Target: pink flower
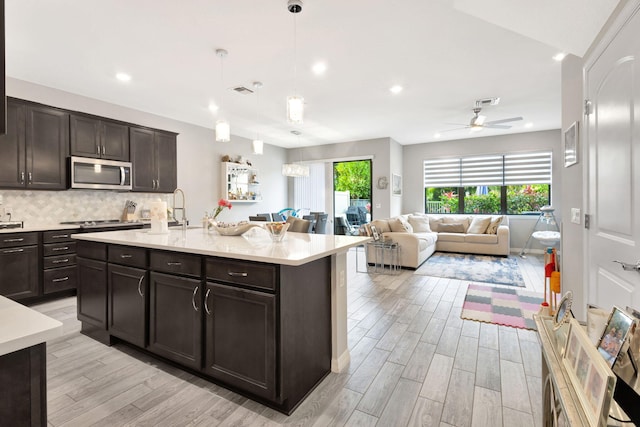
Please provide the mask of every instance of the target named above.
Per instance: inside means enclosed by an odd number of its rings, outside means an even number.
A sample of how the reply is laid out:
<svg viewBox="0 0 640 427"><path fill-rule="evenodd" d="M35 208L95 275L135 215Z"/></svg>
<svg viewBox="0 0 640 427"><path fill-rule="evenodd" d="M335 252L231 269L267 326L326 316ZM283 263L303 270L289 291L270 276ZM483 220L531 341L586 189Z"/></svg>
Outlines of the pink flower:
<svg viewBox="0 0 640 427"><path fill-rule="evenodd" d="M216 219L219 214L226 208L231 209L232 205L230 201L224 199L220 199L218 202L218 206L214 212L213 219Z"/></svg>

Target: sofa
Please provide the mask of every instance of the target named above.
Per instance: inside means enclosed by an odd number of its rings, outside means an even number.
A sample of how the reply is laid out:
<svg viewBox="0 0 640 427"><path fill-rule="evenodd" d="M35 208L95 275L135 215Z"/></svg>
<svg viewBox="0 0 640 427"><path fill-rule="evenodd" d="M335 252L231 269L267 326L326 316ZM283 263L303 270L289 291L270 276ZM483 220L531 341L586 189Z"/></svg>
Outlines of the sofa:
<svg viewBox="0 0 640 427"><path fill-rule="evenodd" d="M431 214L413 213L382 220L375 220L370 223L366 233L371 234L373 225L381 240L390 240L398 244L400 248L400 266L416 269L436 251L508 256L510 249L510 242L509 221L507 216L497 215ZM367 262L374 263L373 254L367 254Z"/></svg>

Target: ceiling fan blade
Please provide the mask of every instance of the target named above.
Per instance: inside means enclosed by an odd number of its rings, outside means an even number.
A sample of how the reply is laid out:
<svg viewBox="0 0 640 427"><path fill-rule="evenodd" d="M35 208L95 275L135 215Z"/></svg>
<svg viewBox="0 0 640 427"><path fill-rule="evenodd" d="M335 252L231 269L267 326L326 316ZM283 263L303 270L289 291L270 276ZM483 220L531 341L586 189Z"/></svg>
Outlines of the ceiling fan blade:
<svg viewBox="0 0 640 427"><path fill-rule="evenodd" d="M510 122L523 120L523 117L513 117L511 118L510 118L498 120L486 122L485 125L492 125Z"/></svg>
<svg viewBox="0 0 640 427"><path fill-rule="evenodd" d="M484 124L486 125L482 126L483 128L500 129L509 129L513 126L505 125L500 125Z"/></svg>
<svg viewBox="0 0 640 427"><path fill-rule="evenodd" d="M468 127L469 125L465 123L466 124L460 123L445 123L443 124L448 125L463 126Z"/></svg>
<svg viewBox="0 0 640 427"><path fill-rule="evenodd" d="M464 126L462 127L440 131L437 133L444 133L454 131L461 130L469 128L469 126Z"/></svg>

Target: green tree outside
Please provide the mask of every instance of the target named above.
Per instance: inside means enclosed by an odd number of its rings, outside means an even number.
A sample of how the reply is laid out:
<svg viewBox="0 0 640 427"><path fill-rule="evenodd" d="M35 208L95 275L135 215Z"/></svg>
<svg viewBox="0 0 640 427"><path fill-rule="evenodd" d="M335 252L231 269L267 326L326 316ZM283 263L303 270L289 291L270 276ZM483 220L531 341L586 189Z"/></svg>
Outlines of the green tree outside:
<svg viewBox="0 0 640 427"><path fill-rule="evenodd" d="M347 162L341 162L334 165L334 183L336 191L350 191L350 199L371 199L371 172L370 161L351 161Z"/></svg>

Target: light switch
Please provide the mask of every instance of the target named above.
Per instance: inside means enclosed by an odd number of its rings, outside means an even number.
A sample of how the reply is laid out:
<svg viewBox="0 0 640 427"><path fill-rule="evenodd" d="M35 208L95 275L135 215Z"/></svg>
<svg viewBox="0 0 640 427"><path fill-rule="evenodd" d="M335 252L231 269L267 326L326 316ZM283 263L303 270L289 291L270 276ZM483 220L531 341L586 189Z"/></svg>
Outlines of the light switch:
<svg viewBox="0 0 640 427"><path fill-rule="evenodd" d="M571 222L575 224L580 224L581 222L581 212L579 208L571 208Z"/></svg>
<svg viewBox="0 0 640 427"><path fill-rule="evenodd" d="M379 204L376 204L376 208L378 209L381 208L381 204L377 203Z"/></svg>

